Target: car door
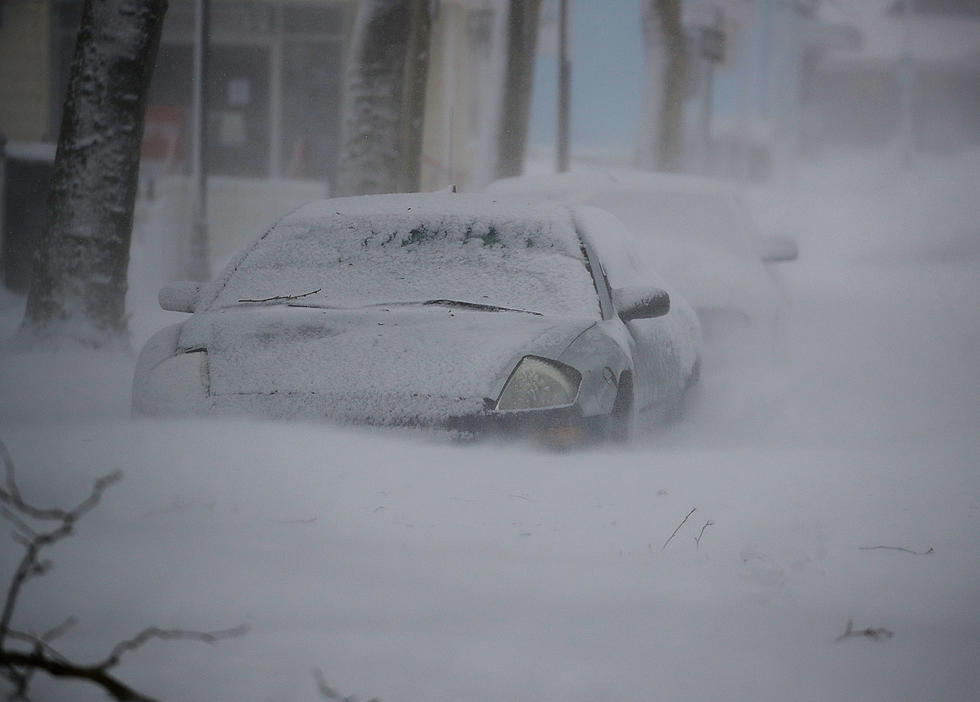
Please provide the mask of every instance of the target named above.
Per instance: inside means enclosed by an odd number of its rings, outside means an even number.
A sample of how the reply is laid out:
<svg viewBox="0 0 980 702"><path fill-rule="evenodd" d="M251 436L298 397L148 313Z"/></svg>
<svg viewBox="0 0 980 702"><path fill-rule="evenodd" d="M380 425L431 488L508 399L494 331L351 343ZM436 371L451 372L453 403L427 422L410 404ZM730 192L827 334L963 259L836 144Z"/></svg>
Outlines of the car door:
<svg viewBox="0 0 980 702"><path fill-rule="evenodd" d="M672 311L663 317L632 320L624 323L633 343L634 391L638 407L644 409L665 410L682 394L686 377L684 366L685 355L685 338L690 337L690 320L685 319L686 303L678 297L675 304L672 296ZM610 298L612 289L631 286L659 287L670 290L657 273L644 265L631 243L631 236L622 223L613 215L603 210L587 207L576 211L576 220L597 261L593 266L597 285L604 285Z"/></svg>

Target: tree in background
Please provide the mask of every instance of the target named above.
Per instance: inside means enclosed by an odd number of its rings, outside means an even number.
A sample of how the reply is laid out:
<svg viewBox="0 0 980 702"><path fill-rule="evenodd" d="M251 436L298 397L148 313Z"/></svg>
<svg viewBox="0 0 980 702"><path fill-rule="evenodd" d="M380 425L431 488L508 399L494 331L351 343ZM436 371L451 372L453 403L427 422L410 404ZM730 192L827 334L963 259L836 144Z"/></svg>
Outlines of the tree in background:
<svg viewBox="0 0 980 702"><path fill-rule="evenodd" d="M417 191L419 187L426 86L428 72L431 17L429 0L361 0L358 5L348 71L346 76L340 161L332 195L344 195Z"/></svg>
<svg viewBox="0 0 980 702"><path fill-rule="evenodd" d="M125 306L128 261L145 113L149 88L168 0L85 0L72 63L47 209L46 227L35 252L25 317L21 327L22 334L37 340L71 340L98 347L120 340L127 344Z"/></svg>
<svg viewBox="0 0 980 702"><path fill-rule="evenodd" d="M541 0L509 0L507 24L507 48L499 140L495 178L516 176L522 174L530 114L534 67Z"/></svg>
<svg viewBox="0 0 980 702"><path fill-rule="evenodd" d="M642 135L639 142L639 166L673 172L681 170L683 151L683 127L685 64L685 41L681 18L681 0L644 0L642 23L647 69L647 81Z"/></svg>

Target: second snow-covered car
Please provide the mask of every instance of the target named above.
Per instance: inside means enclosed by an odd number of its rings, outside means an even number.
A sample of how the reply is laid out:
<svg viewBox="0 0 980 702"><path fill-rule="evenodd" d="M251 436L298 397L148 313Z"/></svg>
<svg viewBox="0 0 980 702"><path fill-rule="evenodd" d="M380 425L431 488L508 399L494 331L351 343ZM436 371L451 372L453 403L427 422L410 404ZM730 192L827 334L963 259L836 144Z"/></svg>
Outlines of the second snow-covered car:
<svg viewBox="0 0 980 702"><path fill-rule="evenodd" d="M752 331L764 339L773 336L788 307L788 297L774 264L795 260L799 252L794 238L762 234L739 193L730 185L714 180L686 175L620 170L604 170L507 178L491 184L487 191L496 195L514 194L564 202L573 205L591 205L610 211L637 235L637 252L649 260L693 306L699 315L706 337L731 342L731 332Z"/></svg>
<svg viewBox="0 0 980 702"><path fill-rule="evenodd" d="M288 214L208 284L176 283L160 291L164 309L194 313L185 321L160 331L148 341L138 360L133 387L134 410L144 414L228 413L283 417L325 418L340 422L437 427L477 434L504 430L521 433L627 436L638 410L663 414L676 407L698 370L700 332L694 311L680 298L652 283L653 273L636 269L622 225L605 211L510 198L442 193L368 196L317 201Z"/></svg>

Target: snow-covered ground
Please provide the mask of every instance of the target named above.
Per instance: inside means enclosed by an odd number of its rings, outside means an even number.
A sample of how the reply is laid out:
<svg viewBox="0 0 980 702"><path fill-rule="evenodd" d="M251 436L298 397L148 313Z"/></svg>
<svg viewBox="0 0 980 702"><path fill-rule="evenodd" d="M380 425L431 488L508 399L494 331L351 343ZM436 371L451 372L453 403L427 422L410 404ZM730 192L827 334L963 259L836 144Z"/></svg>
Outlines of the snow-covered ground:
<svg viewBox="0 0 980 702"><path fill-rule="evenodd" d="M559 453L502 444L457 445L426 436L305 424L131 419L128 388L135 357L82 352L27 352L7 343L0 352L0 435L14 457L24 497L40 505L70 505L82 497L94 477L120 467L125 475L69 539L49 551L55 570L27 585L14 619L17 628L44 631L73 614L79 621L58 646L73 658L90 662L146 625L217 630L246 622L248 635L219 643L153 642L125 658L118 675L143 692L171 701L315 701L314 666L340 693L395 702L494 700L964 700L980 700L980 197L980 153L903 172L855 160L806 169L791 190L753 193L765 224L794 226L802 257L782 270L794 307L772 354L709 366L684 418L668 427L648 429L633 446ZM134 251L131 329L136 347L173 315L155 309L154 292L140 286L141 253ZM103 699L96 688L37 679L36 700ZM0 333L9 340L22 312L23 298L0 296ZM7 538L0 540L0 580L11 573L20 549ZM841 637L849 619L856 630L887 628L892 638Z"/></svg>

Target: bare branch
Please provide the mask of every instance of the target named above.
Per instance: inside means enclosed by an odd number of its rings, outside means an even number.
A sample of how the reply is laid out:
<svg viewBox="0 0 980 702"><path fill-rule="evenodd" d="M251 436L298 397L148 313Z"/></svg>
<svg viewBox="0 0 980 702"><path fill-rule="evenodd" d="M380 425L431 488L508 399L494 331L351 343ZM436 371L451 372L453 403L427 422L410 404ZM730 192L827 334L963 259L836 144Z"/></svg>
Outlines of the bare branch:
<svg viewBox="0 0 980 702"><path fill-rule="evenodd" d="M9 584L0 618L0 648L9 630L12 616L22 585L32 577L40 576L50 570L50 563L39 560L40 549L55 543L71 534L74 523L95 506L106 489L121 478L121 472L117 470L96 480L89 495L72 510L38 508L25 502L22 497L16 481L14 462L2 440L0 440L0 459L3 463L5 478L5 488L0 489L0 515L16 528L14 537L25 548L25 552ZM60 525L48 532L40 533L34 530L22 517L45 521L59 521Z"/></svg>
<svg viewBox="0 0 980 702"><path fill-rule="evenodd" d="M212 642L244 634L248 628L243 626L214 632L168 630L152 627L144 630L131 639L117 644L103 662L93 665L82 665L71 662L48 643L61 636L76 623L72 616L39 636L11 629L10 625L21 588L30 578L45 574L52 567L51 563L40 558L41 550L71 535L75 523L98 503L106 489L121 478L121 473L116 471L96 480L89 495L71 510L38 508L24 502L16 482L14 463L4 444L0 440L0 459L3 463L4 487L0 488L0 516L15 527L14 539L26 549L9 583L0 618L0 673L15 686L9 699L25 699L34 673L39 670L55 677L89 681L99 686L114 699L121 702L154 702L151 698L139 693L109 673L109 669L118 664L123 654L138 648L151 639L185 639ZM49 532L38 532L24 519L58 522ZM8 649L3 645L8 638L32 645L30 651Z"/></svg>
<svg viewBox="0 0 980 702"><path fill-rule="evenodd" d="M8 630L20 590L26 581L32 577L41 576L51 569L50 562L38 560L41 549L71 535L73 525L77 518L92 508L98 501L106 487L117 480L122 476L118 472L97 480L90 496L62 518L60 526L50 532L39 534L28 540L18 533L14 536L25 548L25 552L11 580L0 616L0 647Z"/></svg>
<svg viewBox="0 0 980 702"><path fill-rule="evenodd" d="M153 698L142 695L113 676L100 666L79 666L63 660L56 660L46 656L42 650L36 649L29 653L0 650L0 666L10 668L15 666L31 670L42 670L53 677L70 678L89 681L99 686L114 699L120 702L156 702Z"/></svg>
<svg viewBox="0 0 980 702"><path fill-rule="evenodd" d="M51 641L61 636L69 630L75 625L76 621L74 617L70 617L62 623L39 636L34 634L11 629L6 633L9 639L31 644L34 649L46 652L52 657L57 660L67 662L67 658L56 649L50 645Z"/></svg>
<svg viewBox="0 0 980 702"><path fill-rule="evenodd" d="M337 700L340 702L358 702L357 696L344 696L332 688L328 683L320 668L316 667L312 672L317 685L318 692L324 699L333 700ZM381 702L380 698L373 698L367 702Z"/></svg>
<svg viewBox="0 0 980 702"><path fill-rule="evenodd" d="M42 509L29 504L24 501L16 484L14 463L4 443L0 439L0 457L4 464L6 489L0 489L0 502L24 516L39 520L60 521L69 525L77 520L97 504L103 492L110 486L121 479L122 475L121 471L116 470L96 480L88 497L71 510L67 510L56 508Z"/></svg>
<svg viewBox="0 0 980 702"><path fill-rule="evenodd" d="M0 505L0 516L13 525L16 530L15 537L20 537L20 543L24 544L37 537L37 532L29 525L24 521L12 510L3 505Z"/></svg>
<svg viewBox="0 0 980 702"><path fill-rule="evenodd" d="M19 500L20 497L14 476L14 463L6 447L4 442L0 439L0 458L4 465L6 488L6 492L15 498ZM4 494L4 490L0 490L0 500ZM6 502L6 498L2 501Z"/></svg>
<svg viewBox="0 0 980 702"><path fill-rule="evenodd" d="M19 593L22 586L36 570L37 547L35 542L30 543L15 572L8 587L3 609L0 615L0 650L9 631L9 626Z"/></svg>
<svg viewBox="0 0 980 702"><path fill-rule="evenodd" d="M698 548L699 548L701 540L706 529L709 527L714 525L714 522L708 519L702 527L697 537L694 538Z"/></svg>
<svg viewBox="0 0 980 702"><path fill-rule="evenodd" d="M8 633L9 639L31 644L32 648L36 650L40 649L48 653L54 659L67 661L66 657L54 648L41 637L31 634L11 629Z"/></svg>
<svg viewBox="0 0 980 702"><path fill-rule="evenodd" d="M322 290L319 288L302 294L292 295L273 296L271 297L259 299L239 299L238 302L243 303L261 303L284 300L294 300L299 299L319 293Z"/></svg>
<svg viewBox="0 0 980 702"><path fill-rule="evenodd" d="M665 550L670 541L675 537L678 532L682 527L694 513L697 509L695 506L680 523L675 529L668 539L664 543L661 549L661 551Z"/></svg>
<svg viewBox="0 0 980 702"><path fill-rule="evenodd" d="M317 667L315 667L312 672L316 682L319 693L326 699L337 699L341 697L335 690L329 686L321 669Z"/></svg>
<svg viewBox="0 0 980 702"><path fill-rule="evenodd" d="M115 646L106 659L96 666L102 668L110 668L118 665L123 654L137 649L152 639L171 640L193 640L211 643L224 639L232 638L244 635L248 630L248 625L241 625L230 629L208 632L172 629L170 630L153 627L146 628L131 639L121 642Z"/></svg>
<svg viewBox="0 0 980 702"><path fill-rule="evenodd" d="M880 628L874 629L869 627L861 630L854 630L852 620L848 619L844 633L834 641L839 642L847 638L856 637L862 637L877 640L890 638L894 636L894 633L886 628Z"/></svg>
<svg viewBox="0 0 980 702"><path fill-rule="evenodd" d="M42 634L39 638L44 642L49 642L61 637L76 625L77 621L74 616L69 616L59 625L50 629Z"/></svg>
<svg viewBox="0 0 980 702"><path fill-rule="evenodd" d="M25 516L40 520L55 520L62 521L69 519L73 521L92 508L106 488L121 477L121 473L117 471L98 480L93 487L92 494L73 510L69 511L55 508L51 509L43 509L32 506L23 500L16 482L14 462L2 440L0 440L0 459L4 463L5 483L5 488L0 490L0 502Z"/></svg>
<svg viewBox="0 0 980 702"><path fill-rule="evenodd" d="M914 555L929 555L934 553L934 548L930 547L924 551L917 551L903 547L889 546L871 546L867 547L861 546L858 550L893 550L908 553Z"/></svg>

